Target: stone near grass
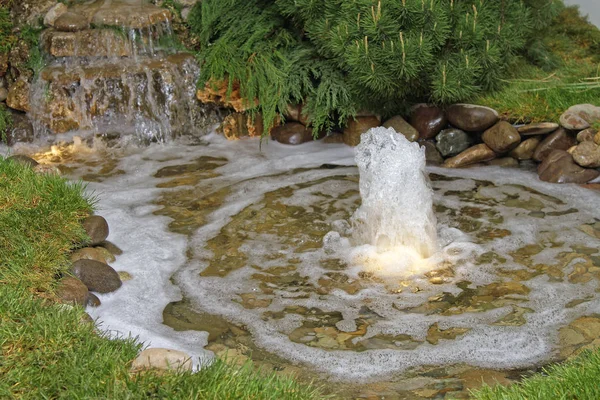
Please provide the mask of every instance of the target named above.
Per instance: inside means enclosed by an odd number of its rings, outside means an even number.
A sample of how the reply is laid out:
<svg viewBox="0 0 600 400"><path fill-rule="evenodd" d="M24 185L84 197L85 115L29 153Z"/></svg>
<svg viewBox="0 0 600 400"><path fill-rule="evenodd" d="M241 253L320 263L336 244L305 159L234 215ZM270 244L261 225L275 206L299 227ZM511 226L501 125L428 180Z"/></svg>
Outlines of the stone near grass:
<svg viewBox="0 0 600 400"><path fill-rule="evenodd" d="M560 116L560 122L563 127L570 130L583 130L589 128L591 124L600 121L600 107L590 104L579 104L570 107Z"/></svg>
<svg viewBox="0 0 600 400"><path fill-rule="evenodd" d="M83 227L90 238L90 245L96 245L100 244L105 241L109 234L109 227L107 222L102 216L93 215L84 219L82 223Z"/></svg>
<svg viewBox="0 0 600 400"><path fill-rule="evenodd" d="M383 123L382 127L389 128L393 128L396 132L405 136L408 141L412 142L416 141L419 137L419 132L410 124L400 116L394 116Z"/></svg>
<svg viewBox="0 0 600 400"><path fill-rule="evenodd" d="M436 147L437 149L443 157L453 156L458 154L467 149L471 144L471 136L459 129L451 128L442 130L436 137Z"/></svg>
<svg viewBox="0 0 600 400"><path fill-rule="evenodd" d="M538 174L540 179L547 182L556 183L586 183L600 176L600 172L592 169L583 168L575 163L572 156L567 152L563 150L552 150L538 167Z"/></svg>
<svg viewBox="0 0 600 400"><path fill-rule="evenodd" d="M135 372L150 369L177 371L191 371L193 366L190 356L183 352L175 350L162 348L150 348L141 352L133 362L131 369Z"/></svg>
<svg viewBox="0 0 600 400"><path fill-rule="evenodd" d="M0 102L4 102L7 99L8 95L8 90L5 88L0 88Z"/></svg>
<svg viewBox="0 0 600 400"><path fill-rule="evenodd" d="M380 126L380 120L375 116L360 116L355 118L350 118L346 126L343 131L343 135L344 143L350 146L357 146L360 142L360 136L367 131L372 128Z"/></svg>
<svg viewBox="0 0 600 400"><path fill-rule="evenodd" d="M14 162L31 168L35 168L38 164L38 162L32 158L28 156L24 155L14 155L9 157L6 159Z"/></svg>
<svg viewBox="0 0 600 400"><path fill-rule="evenodd" d="M51 8L50 8L44 17L43 22L46 27L53 27L56 20L62 15L68 11L68 7L62 3L58 3Z"/></svg>
<svg viewBox="0 0 600 400"><path fill-rule="evenodd" d="M575 162L579 165L583 167L590 168L596 168L600 167L600 147L592 141L584 141L575 147L571 153Z"/></svg>
<svg viewBox="0 0 600 400"><path fill-rule="evenodd" d="M283 144L296 145L311 141L313 140L313 135L312 130L301 124L297 122L290 122L276 127L271 130L271 137L276 141Z"/></svg>
<svg viewBox="0 0 600 400"><path fill-rule="evenodd" d="M56 290L56 294L58 298L62 303L80 305L85 307L88 302L89 294L88 287L78 279L73 277L67 277L60 280Z"/></svg>
<svg viewBox="0 0 600 400"><path fill-rule="evenodd" d="M38 174L55 175L61 175L61 171L59 170L57 166L48 164L39 164L34 167L34 171Z"/></svg>
<svg viewBox="0 0 600 400"><path fill-rule="evenodd" d="M22 79L19 79L13 84L9 87L7 96L6 101L7 106L15 110L26 112L30 111L29 110L29 90L30 86L28 82Z"/></svg>
<svg viewBox="0 0 600 400"><path fill-rule="evenodd" d="M577 144L576 139L571 136L567 132L564 128L560 128L554 132L541 141L537 148L535 150L533 156L533 160L540 162L544 160L548 154L554 150L563 150L565 151L571 147Z"/></svg>
<svg viewBox="0 0 600 400"><path fill-rule="evenodd" d="M457 168L466 166L474 164L481 162L489 161L496 158L496 153L490 148L486 144L482 143L474 146L462 152L456 156L448 159L444 162L443 167L452 168Z"/></svg>
<svg viewBox="0 0 600 400"><path fill-rule="evenodd" d="M12 122L11 127L7 130L6 135L6 142L8 146L12 146L20 142L32 142L34 138L34 133L33 126L31 122L25 113L20 112L16 111L11 111Z"/></svg>
<svg viewBox="0 0 600 400"><path fill-rule="evenodd" d="M593 140L596 144L600 145L600 132L597 132L594 136Z"/></svg>
<svg viewBox="0 0 600 400"><path fill-rule="evenodd" d="M425 156L427 164L434 165L439 165L443 163L444 159L440 153L437 149L435 144L431 141L420 142L420 145L425 148Z"/></svg>
<svg viewBox="0 0 600 400"><path fill-rule="evenodd" d="M451 125L465 131L471 132L482 131L492 126L498 121L499 117L497 111L487 107L469 104L456 104L449 106L446 110L446 116Z"/></svg>
<svg viewBox="0 0 600 400"><path fill-rule="evenodd" d="M71 254L71 261L74 262L78 260L83 259L93 260L104 263L107 263L108 259L107 258L107 252L105 249L93 247L86 247L77 250Z"/></svg>
<svg viewBox="0 0 600 400"><path fill-rule="evenodd" d="M504 153L516 148L521 141L521 138L517 130L509 123L505 121L500 121L483 133L482 138L483 142L489 146L493 150L497 153Z"/></svg>
<svg viewBox="0 0 600 400"><path fill-rule="evenodd" d="M84 30L89 28L89 21L83 16L79 14L67 11L56 19L54 23L54 28L59 31L68 32L75 32Z"/></svg>
<svg viewBox="0 0 600 400"><path fill-rule="evenodd" d="M90 291L94 291L100 293L108 293L117 290L122 284L118 274L113 268L106 264L93 260L88 260L83 259L73 262L72 273L84 283Z"/></svg>
<svg viewBox="0 0 600 400"><path fill-rule="evenodd" d="M596 130L592 128L588 128L579 132L576 137L577 141L581 143L581 142L590 141L594 142L594 138L597 132Z"/></svg>
<svg viewBox="0 0 600 400"><path fill-rule="evenodd" d="M444 111L439 107L422 103L423 104L418 104L411 109L409 121L412 126L419 132L419 139L432 139L446 126L448 122Z"/></svg>
<svg viewBox="0 0 600 400"><path fill-rule="evenodd" d="M514 149L509 153L511 157L515 158L517 160L528 160L532 159L535 150L541 141L540 137L532 137L523 141Z"/></svg>
<svg viewBox="0 0 600 400"><path fill-rule="evenodd" d="M90 292L88 296L88 298L87 305L91 307L97 307L101 305L101 301L100 300L95 294Z"/></svg>
<svg viewBox="0 0 600 400"><path fill-rule="evenodd" d="M536 123L524 125L516 129L521 136L526 136L541 135L553 132L560 127L557 123L545 122L543 123Z"/></svg>

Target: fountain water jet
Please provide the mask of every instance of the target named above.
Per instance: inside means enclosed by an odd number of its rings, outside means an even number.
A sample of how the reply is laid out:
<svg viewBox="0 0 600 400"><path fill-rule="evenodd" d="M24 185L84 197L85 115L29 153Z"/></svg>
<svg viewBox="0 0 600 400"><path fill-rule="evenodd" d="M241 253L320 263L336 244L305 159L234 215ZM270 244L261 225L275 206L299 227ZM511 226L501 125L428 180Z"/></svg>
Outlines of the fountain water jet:
<svg viewBox="0 0 600 400"><path fill-rule="evenodd" d="M436 225L436 220L433 210L432 190L425 172L425 151L416 143L411 143L401 134L390 128L375 128L362 135L360 144L356 150L356 162L359 169L362 204L352 216L352 244L357 247L350 252L351 262L361 264L368 270L378 271L391 275L403 275L422 272L435 264L428 259L438 251Z"/></svg>

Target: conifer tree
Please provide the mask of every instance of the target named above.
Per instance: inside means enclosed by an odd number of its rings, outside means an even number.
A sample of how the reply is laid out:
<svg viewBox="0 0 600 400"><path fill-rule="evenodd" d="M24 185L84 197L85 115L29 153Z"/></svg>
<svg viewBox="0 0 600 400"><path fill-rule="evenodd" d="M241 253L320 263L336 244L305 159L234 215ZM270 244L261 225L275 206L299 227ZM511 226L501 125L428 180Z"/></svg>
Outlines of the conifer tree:
<svg viewBox="0 0 600 400"><path fill-rule="evenodd" d="M385 115L399 112L413 101L428 101L442 104L466 100L483 91L496 89L514 57L524 48L532 33L549 23L563 4L559 0L235 0L204 0L192 10L190 25L201 40L202 84L210 79L239 80L244 98L260 100L255 110L262 111L266 125L270 126L277 113L282 113L289 102L304 102L315 131L341 123L358 110L367 110Z"/></svg>

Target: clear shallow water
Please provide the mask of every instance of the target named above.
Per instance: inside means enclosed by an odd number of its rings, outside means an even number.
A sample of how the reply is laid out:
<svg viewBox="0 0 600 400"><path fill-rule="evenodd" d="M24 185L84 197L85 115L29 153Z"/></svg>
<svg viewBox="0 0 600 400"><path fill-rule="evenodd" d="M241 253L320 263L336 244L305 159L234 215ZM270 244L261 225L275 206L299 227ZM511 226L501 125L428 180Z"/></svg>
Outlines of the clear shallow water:
<svg viewBox="0 0 600 400"><path fill-rule="evenodd" d="M325 235L333 229L340 230L360 204L353 149L340 145L313 143L291 148L270 141L260 152L257 140L227 142L215 135L195 144L154 145L143 149L93 153L82 157L85 162L49 155L71 167L69 176L85 178L100 197L99 214L106 216L112 229L109 239L125 250L113 266L134 276L118 292L100 297L104 305L90 311L110 331L136 335L151 345L177 348L198 357L210 357L214 353L250 357L273 368L314 378L346 381L337 388L341 391L358 382L349 393L381 393L409 391L407 399L434 384L438 392L450 385L457 394L466 386L464 375L476 367L488 369L520 369L559 359L592 340L571 343L561 332L579 317L599 312L598 285L600 277L598 194L573 185L558 186L540 182L529 172L488 167L468 170L428 169L434 191L434 207L446 259L429 272L407 279L382 277L348 264L335 246L322 246Z"/></svg>

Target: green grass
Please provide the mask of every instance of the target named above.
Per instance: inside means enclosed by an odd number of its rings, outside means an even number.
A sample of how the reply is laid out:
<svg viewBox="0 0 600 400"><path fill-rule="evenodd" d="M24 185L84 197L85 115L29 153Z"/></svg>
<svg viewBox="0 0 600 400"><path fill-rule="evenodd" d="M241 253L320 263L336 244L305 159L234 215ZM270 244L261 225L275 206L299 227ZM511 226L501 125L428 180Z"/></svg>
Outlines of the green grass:
<svg viewBox="0 0 600 400"><path fill-rule="evenodd" d="M238 368L219 360L195 374L189 372L161 374L151 371L135 374L130 373L130 364L143 345L131 338L112 340L96 332L93 324L80 322L85 313L82 308L57 304L53 295L57 277L66 274L69 267L68 251L87 239L79 221L92 210L93 200L84 196L84 185L68 183L60 177L34 174L29 168L0 159L0 398L7 399L271 399L319 399L323 397L316 388L299 385L292 379L258 371L250 363Z"/></svg>
<svg viewBox="0 0 600 400"><path fill-rule="evenodd" d="M591 400L600 399L600 351L585 351L576 358L566 363L555 365L546 369L541 373L532 376L517 384L507 387L499 385L493 387L485 386L481 389L471 393L476 400L521 400L525 399L534 400L567 400Z"/></svg>
<svg viewBox="0 0 600 400"><path fill-rule="evenodd" d="M492 107L511 122L528 122L557 121L562 113L569 107L575 104L589 103L600 105L600 31L580 16L577 7L566 7L543 35L539 59L541 66L532 65L530 61L523 59L512 68L513 78L505 81L506 86L498 92L475 98L472 102ZM551 51L544 53L544 48Z"/></svg>

